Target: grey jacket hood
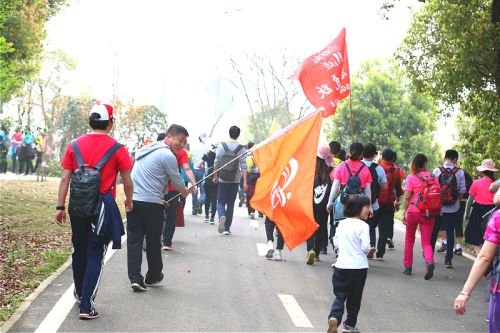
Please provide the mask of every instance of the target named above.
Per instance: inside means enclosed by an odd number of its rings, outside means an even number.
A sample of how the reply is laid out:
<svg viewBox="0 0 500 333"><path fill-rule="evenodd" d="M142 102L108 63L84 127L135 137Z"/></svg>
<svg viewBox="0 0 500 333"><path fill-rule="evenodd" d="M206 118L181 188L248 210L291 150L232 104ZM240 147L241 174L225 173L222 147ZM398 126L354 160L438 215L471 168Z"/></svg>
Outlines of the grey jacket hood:
<svg viewBox="0 0 500 333"><path fill-rule="evenodd" d="M135 159L138 160L142 158L156 150L161 148L170 150L170 148L163 142L165 141L156 141L136 151L136 154Z"/></svg>

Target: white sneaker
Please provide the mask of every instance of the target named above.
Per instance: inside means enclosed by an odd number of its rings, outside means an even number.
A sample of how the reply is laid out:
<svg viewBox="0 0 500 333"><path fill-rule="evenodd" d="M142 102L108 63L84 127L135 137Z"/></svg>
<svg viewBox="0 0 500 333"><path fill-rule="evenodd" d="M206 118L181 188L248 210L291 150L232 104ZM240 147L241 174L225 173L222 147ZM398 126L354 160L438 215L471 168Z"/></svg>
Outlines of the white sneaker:
<svg viewBox="0 0 500 333"><path fill-rule="evenodd" d="M272 241L268 241L267 244L268 250L265 256L268 259L272 259L273 257L274 252L275 252L273 243Z"/></svg>
<svg viewBox="0 0 500 333"><path fill-rule="evenodd" d="M225 224L226 218L223 214L223 216L220 216L219 219L218 231L219 233L223 233L225 228Z"/></svg>
<svg viewBox="0 0 500 333"><path fill-rule="evenodd" d="M255 219L255 213L250 213L250 219Z"/></svg>
<svg viewBox="0 0 500 333"><path fill-rule="evenodd" d="M273 259L275 261L282 261L282 257L281 250L277 249L274 254Z"/></svg>
<svg viewBox="0 0 500 333"><path fill-rule="evenodd" d="M224 230L223 235L231 235L231 232L229 231L225 231Z"/></svg>
<svg viewBox="0 0 500 333"><path fill-rule="evenodd" d="M209 217L205 217L204 220L205 223L209 223Z"/></svg>

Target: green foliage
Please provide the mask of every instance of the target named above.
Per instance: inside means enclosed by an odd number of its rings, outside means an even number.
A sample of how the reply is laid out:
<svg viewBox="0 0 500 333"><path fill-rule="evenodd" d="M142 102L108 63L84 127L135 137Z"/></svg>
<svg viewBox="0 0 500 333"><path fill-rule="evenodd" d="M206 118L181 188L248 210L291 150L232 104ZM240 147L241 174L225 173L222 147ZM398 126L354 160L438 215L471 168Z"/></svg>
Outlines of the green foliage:
<svg viewBox="0 0 500 333"><path fill-rule="evenodd" d="M362 64L360 70L351 78L354 140L364 143L373 142L380 150L391 148L397 152L399 164L409 164L416 153L424 153L429 159L431 165L437 164L440 159L437 146L433 143L434 133L436 129L433 103L429 97L409 90L405 79L394 65L384 66L378 61L370 61ZM327 126L327 139L340 142L347 152L352 140L350 123L349 100L345 99L341 103L336 113L332 118L330 126Z"/></svg>
<svg viewBox="0 0 500 333"><path fill-rule="evenodd" d="M40 55L43 48L43 41L46 35L45 27L45 22L61 8L66 2L66 0L0 0L0 104L4 103L10 100L13 95L38 72L41 63L41 59Z"/></svg>
<svg viewBox="0 0 500 333"><path fill-rule="evenodd" d="M14 126L15 122L13 118L8 116L4 117L1 117L0 120L0 126L5 127L9 132Z"/></svg>

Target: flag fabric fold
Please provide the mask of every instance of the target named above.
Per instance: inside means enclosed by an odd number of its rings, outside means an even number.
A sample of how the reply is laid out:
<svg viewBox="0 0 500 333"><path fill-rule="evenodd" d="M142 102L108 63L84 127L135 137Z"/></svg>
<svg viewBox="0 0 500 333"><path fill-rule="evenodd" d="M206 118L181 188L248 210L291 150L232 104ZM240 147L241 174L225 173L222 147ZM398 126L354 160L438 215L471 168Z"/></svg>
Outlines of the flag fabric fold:
<svg viewBox="0 0 500 333"><path fill-rule="evenodd" d="M345 38L346 34L346 30L344 27L334 40L321 51L306 58L298 69L290 78L299 80L305 95L311 104L318 109L323 110L323 116L327 117L334 114L340 100L346 98L350 92L350 77L346 42Z"/></svg>
<svg viewBox="0 0 500 333"><path fill-rule="evenodd" d="M256 146L252 150L253 155L260 172L260 177L257 181L255 192L250 202L252 207L266 215L270 219L277 224L287 246L291 250L306 240L315 232L318 227L313 214L313 181L316 163L316 154L322 119L322 110L317 110L280 131Z"/></svg>

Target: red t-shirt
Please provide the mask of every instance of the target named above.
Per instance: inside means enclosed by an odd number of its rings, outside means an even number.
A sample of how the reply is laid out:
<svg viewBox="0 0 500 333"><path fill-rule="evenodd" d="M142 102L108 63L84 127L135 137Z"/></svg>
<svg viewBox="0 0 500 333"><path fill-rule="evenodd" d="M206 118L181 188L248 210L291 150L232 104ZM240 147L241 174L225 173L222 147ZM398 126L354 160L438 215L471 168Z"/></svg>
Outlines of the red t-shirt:
<svg viewBox="0 0 500 333"><path fill-rule="evenodd" d="M85 163L91 166L95 166L105 154L117 141L105 134L88 134L82 136L77 139L77 143ZM100 193L107 193L110 189L116 198L116 176L118 171L125 171L132 168L132 164L128 153L125 147L120 147L108 161L100 171L101 176ZM61 163L61 167L73 171L79 168L71 143L67 147L65 154Z"/></svg>
<svg viewBox="0 0 500 333"><path fill-rule="evenodd" d="M187 153L185 149L181 149L176 155L177 163L179 167L179 168L184 164L189 164L189 158ZM177 189L172 185L170 181L169 181L167 187L169 191L177 191Z"/></svg>
<svg viewBox="0 0 500 333"><path fill-rule="evenodd" d="M349 177L349 173L344 163L348 163L352 175L355 175L362 166L364 166L359 175L358 175L361 181L361 188L365 188L366 184L372 182L371 174L368 167L361 161L356 161L348 160L342 163L335 169L334 178L340 180L341 185L346 185Z"/></svg>
<svg viewBox="0 0 500 333"><path fill-rule="evenodd" d="M488 177L483 177L478 179L474 180L469 191L470 195L474 196L474 201L482 205L493 205L494 203L493 201L495 193L489 191L490 184L494 181Z"/></svg>

